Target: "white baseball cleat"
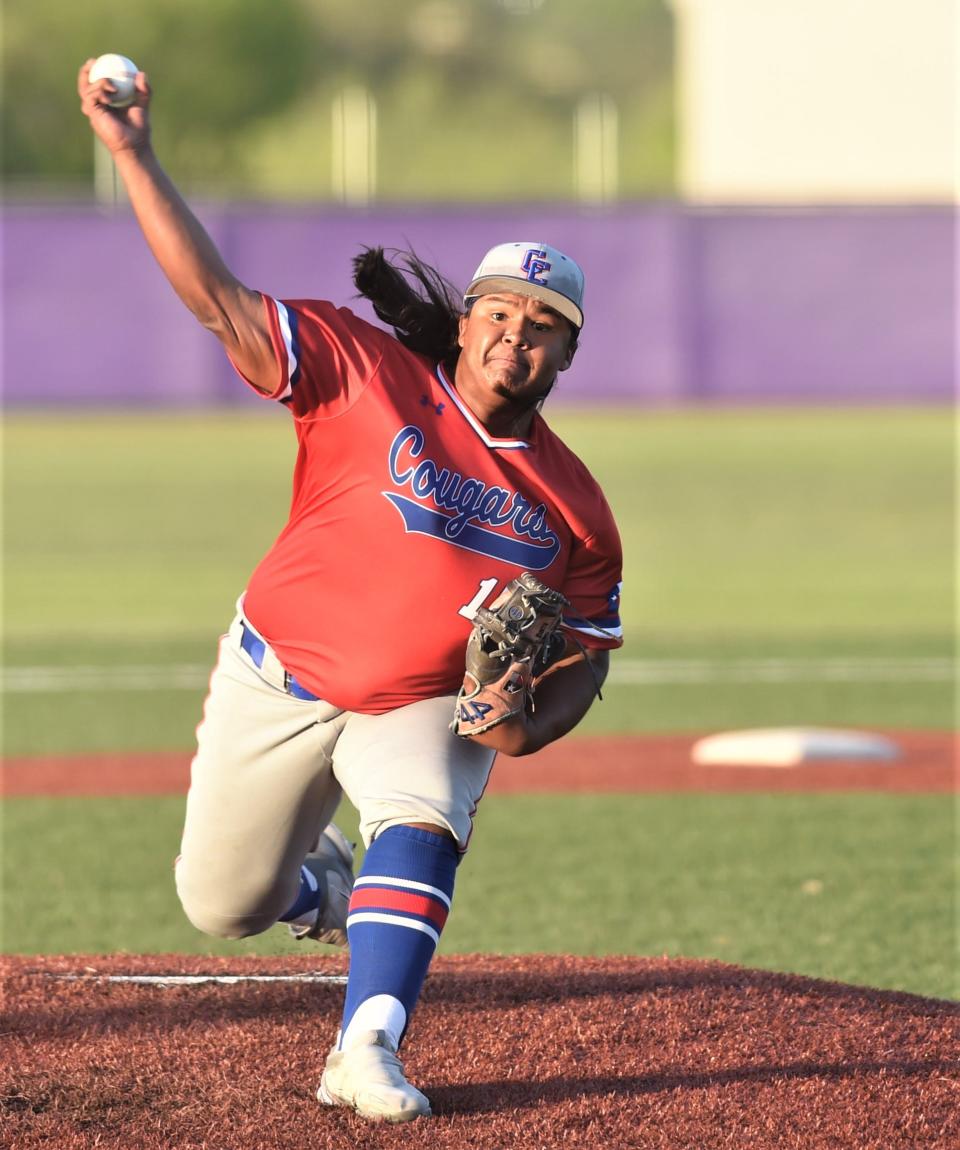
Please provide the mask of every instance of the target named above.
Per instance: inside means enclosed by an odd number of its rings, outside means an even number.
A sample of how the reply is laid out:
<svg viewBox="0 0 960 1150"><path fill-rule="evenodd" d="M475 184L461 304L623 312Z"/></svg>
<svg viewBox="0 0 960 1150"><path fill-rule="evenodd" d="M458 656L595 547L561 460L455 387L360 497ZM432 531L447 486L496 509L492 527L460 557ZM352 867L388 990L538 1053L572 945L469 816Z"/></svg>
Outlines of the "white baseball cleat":
<svg viewBox="0 0 960 1150"><path fill-rule="evenodd" d="M306 857L303 864L316 879L320 890L326 893L315 922L307 926L294 923L289 924L290 933L297 939L309 938L332 946L347 947L346 927L349 903L354 881L353 866L353 847L336 825L332 823L324 827L314 848Z"/></svg>
<svg viewBox="0 0 960 1150"><path fill-rule="evenodd" d="M386 1032L374 1030L357 1034L348 1050L340 1051L334 1048L329 1055L317 1094L318 1099L325 1104L351 1107L363 1117L375 1121L404 1122L432 1115L428 1098L409 1083L404 1076L402 1064Z"/></svg>

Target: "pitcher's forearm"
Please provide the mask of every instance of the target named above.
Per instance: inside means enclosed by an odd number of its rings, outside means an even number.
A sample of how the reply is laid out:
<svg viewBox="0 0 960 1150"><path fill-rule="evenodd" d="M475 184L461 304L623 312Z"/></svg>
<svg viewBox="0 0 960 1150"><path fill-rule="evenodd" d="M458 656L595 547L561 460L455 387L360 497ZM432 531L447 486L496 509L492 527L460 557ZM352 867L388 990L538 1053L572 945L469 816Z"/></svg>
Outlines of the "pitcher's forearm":
<svg viewBox="0 0 960 1150"><path fill-rule="evenodd" d="M151 251L180 299L204 327L217 336L238 366L254 384L270 391L276 371L261 293L248 289L230 272L212 239L182 197L149 147L137 150L127 149L115 153L115 161L139 224Z"/></svg>
<svg viewBox="0 0 960 1150"><path fill-rule="evenodd" d="M606 651L597 655L573 660L551 671L541 679L534 694L533 713L514 717L473 738L478 743L510 756L520 756L536 752L572 730L590 709L607 674L608 658Z"/></svg>
<svg viewBox="0 0 960 1150"><path fill-rule="evenodd" d="M91 81L91 69L96 62L91 58L80 67L77 82L82 110L96 136L111 153L149 247L178 296L198 320L220 340L236 366L254 387L272 395L280 381L280 366L274 353L265 303L260 294L245 287L227 267L215 245L162 168L152 150L149 119L152 93L145 71L136 72L132 101L119 107L112 102L117 87L107 76Z"/></svg>
<svg viewBox="0 0 960 1150"><path fill-rule="evenodd" d="M178 192L150 149L140 151L124 150L116 153L114 159L140 226L155 257L180 298L202 324L215 332L224 321L224 301L231 301L244 289L227 267L210 237Z"/></svg>

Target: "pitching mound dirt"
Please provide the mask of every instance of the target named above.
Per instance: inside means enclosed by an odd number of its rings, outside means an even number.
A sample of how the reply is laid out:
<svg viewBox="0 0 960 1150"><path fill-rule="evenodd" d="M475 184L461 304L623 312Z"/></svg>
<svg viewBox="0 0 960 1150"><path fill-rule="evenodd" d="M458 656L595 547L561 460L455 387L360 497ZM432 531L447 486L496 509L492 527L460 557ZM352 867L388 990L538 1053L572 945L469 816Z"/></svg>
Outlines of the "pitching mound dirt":
<svg viewBox="0 0 960 1150"><path fill-rule="evenodd" d="M292 978L307 973L344 974L344 959L318 959L315 954L293 959L188 959L177 955L5 959L7 1055L1 1097L9 1143L25 1150L205 1148L211 1150L397 1147L423 1143L461 1148L598 1148L784 1150L947 1150L960 1144L960 1005L695 961L619 958L441 956L435 963L404 1051L408 1075L432 1098L436 1117L407 1127L372 1126L346 1111L323 1108L313 1099L323 1060L338 1025L342 986ZM291 981L243 981L170 986L110 981L111 975L288 975Z"/></svg>

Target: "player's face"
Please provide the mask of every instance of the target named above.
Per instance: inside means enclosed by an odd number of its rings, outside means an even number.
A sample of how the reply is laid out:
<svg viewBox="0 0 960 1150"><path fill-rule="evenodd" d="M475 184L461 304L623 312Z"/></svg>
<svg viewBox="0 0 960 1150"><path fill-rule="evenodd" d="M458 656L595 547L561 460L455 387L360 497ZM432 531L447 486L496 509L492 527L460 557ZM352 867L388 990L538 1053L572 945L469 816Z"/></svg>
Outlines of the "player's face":
<svg viewBox="0 0 960 1150"><path fill-rule="evenodd" d="M462 349L456 375L457 388L482 421L487 410L518 406L527 407L548 391L559 372L567 369L573 360L572 331L566 320L539 300L523 296L505 293L481 296L460 322L459 343Z"/></svg>

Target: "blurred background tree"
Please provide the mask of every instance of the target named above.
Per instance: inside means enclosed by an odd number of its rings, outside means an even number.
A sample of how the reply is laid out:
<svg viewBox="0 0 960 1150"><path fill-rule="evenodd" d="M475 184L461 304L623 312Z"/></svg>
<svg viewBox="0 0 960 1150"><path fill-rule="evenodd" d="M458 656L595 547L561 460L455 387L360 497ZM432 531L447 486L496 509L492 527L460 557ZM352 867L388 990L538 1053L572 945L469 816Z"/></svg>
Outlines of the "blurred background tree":
<svg viewBox="0 0 960 1150"><path fill-rule="evenodd" d="M664 0L442 0L273 0L266 4L247 0L158 0L154 3L117 5L114 0L88 0L74 8L56 0L34 0L5 10L2 172L7 196L91 195L94 149L75 102L75 74L82 59L112 50L128 55L150 74L156 93L153 134L164 163L188 192L233 197L308 200L334 199L332 106L338 94L349 87L366 92L376 107L376 198L382 201L570 200L576 196L574 117L583 98L601 96L616 110L617 197L625 199L670 195L674 188L673 27Z"/></svg>

